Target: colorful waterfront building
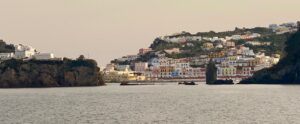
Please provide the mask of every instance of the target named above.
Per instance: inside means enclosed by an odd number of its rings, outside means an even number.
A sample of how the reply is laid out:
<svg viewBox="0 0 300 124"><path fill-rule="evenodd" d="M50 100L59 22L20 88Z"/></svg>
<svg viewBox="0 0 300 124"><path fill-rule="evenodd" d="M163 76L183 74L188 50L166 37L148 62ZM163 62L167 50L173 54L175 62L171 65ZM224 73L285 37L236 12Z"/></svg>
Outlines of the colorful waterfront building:
<svg viewBox="0 0 300 124"><path fill-rule="evenodd" d="M160 74L160 77L163 78L171 78L172 76L172 72L174 72L175 68L174 66L160 66L160 72L159 70Z"/></svg>
<svg viewBox="0 0 300 124"><path fill-rule="evenodd" d="M137 72L143 72L147 70L148 68L148 63L146 62L137 62L139 63L135 63L134 70Z"/></svg>

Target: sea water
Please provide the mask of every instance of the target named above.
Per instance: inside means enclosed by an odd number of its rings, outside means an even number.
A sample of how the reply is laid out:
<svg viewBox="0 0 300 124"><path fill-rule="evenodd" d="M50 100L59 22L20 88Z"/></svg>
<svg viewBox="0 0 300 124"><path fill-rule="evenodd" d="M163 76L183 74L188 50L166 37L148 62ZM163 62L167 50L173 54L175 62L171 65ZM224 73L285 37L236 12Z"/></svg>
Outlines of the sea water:
<svg viewBox="0 0 300 124"><path fill-rule="evenodd" d="M108 86L98 87L55 88L6 89L0 89L0 124L20 123L37 124L71 124L80 123L87 124L91 123L98 124L153 124L151 123L163 124L167 123L174 124L181 124L186 123L191 124L195 123L197 124L202 123L206 124L210 123L214 124L225 123L231 124L264 123L300 123L300 86L290 85L292 86L272 85L230 85L210 86L203 84L195 86L188 86L172 84L164 85L134 86L120 86L117 84L109 84Z"/></svg>

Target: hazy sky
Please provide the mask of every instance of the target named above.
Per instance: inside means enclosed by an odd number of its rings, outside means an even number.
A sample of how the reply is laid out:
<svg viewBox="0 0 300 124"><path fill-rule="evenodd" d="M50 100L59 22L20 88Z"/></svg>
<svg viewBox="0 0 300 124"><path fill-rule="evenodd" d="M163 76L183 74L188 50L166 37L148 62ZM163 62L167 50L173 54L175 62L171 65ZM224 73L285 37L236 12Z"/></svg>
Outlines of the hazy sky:
<svg viewBox="0 0 300 124"><path fill-rule="evenodd" d="M16 44L20 43L33 46L42 52L51 52L58 56L65 56L73 58L77 57L81 54L97 60L100 65L105 65L111 60L127 54L133 54L137 53L139 48L144 47L148 47L156 37L183 31L188 31L194 33L200 31L206 31L213 30L218 31L231 30L237 27L243 27L266 26L271 23L278 23L295 21L300 20L300 0L0 0L0 39Z"/></svg>

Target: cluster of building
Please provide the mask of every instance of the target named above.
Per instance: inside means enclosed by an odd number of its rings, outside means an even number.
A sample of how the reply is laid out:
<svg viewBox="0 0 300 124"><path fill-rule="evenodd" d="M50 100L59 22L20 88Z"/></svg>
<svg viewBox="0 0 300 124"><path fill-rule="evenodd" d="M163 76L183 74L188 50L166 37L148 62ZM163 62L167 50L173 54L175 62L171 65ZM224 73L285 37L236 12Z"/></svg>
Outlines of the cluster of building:
<svg viewBox="0 0 300 124"><path fill-rule="evenodd" d="M53 53L42 53L36 52L38 51L34 48L33 47L20 44L14 46L15 50L14 52L8 53L0 53L0 61L3 61L8 60L13 58L16 59L20 59L27 60L31 59L42 60L47 60L56 59Z"/></svg>
<svg viewBox="0 0 300 124"><path fill-rule="evenodd" d="M105 75L104 78L107 82L113 82L130 81L141 81L148 80L150 79L146 79L146 76L136 72L131 69L130 65L122 65L108 64L103 71Z"/></svg>
<svg viewBox="0 0 300 124"><path fill-rule="evenodd" d="M252 41L248 41L244 44L247 44L255 46L270 46L271 44L271 42L266 42Z"/></svg>
<svg viewBox="0 0 300 124"><path fill-rule="evenodd" d="M289 22L291 23L284 23L279 25L275 24L273 24L269 25L269 28L273 30L275 32L277 33L275 34L283 34L289 32L294 32L298 30L298 24L293 22Z"/></svg>
<svg viewBox="0 0 300 124"><path fill-rule="evenodd" d="M127 61L130 62L122 65L116 63L107 65L104 72L109 79L117 78L123 80L147 80L170 79L205 79L206 67L210 60L216 63L217 71L217 75L219 79L235 79L239 80L245 78L251 77L255 72L265 68L271 67L273 65L278 63L281 55L275 54L268 56L261 52L256 53L251 49L244 45L261 46L270 46L272 42L262 42L254 40L263 36L258 33L244 32L243 35L238 35L226 36L222 38L218 37L204 37L193 35L181 35L160 37L160 39L171 43L177 43L182 45L182 47L193 47L194 45L192 41L201 41L203 49L209 51L207 53L193 57L175 59L166 57L166 54L177 54L183 52L180 48L165 49L161 51L155 51L150 48L145 48L139 49L139 53L136 55L130 55L117 59L118 62L123 62ZM280 25L270 25L269 28L277 34L297 31L298 27L296 23L285 23ZM152 58L146 62L136 61L140 56L150 52L155 53L156 58ZM242 40L247 41L242 45L236 45L237 40Z"/></svg>
<svg viewBox="0 0 300 124"><path fill-rule="evenodd" d="M246 32L244 35L238 35L226 36L222 38L220 37L210 37L192 36L182 36L174 37L168 36L162 37L162 40L169 42L176 43L178 43L182 45L182 47L192 47L195 45L191 42L194 41L198 41L203 43L201 47L205 50L209 50L217 48L218 49L222 49L227 48L236 47L236 41L239 40L245 40L249 41L248 44L260 46L265 45L271 45L271 42L266 42L250 41L253 40L253 39L261 37L261 34L257 33ZM167 49L163 51L167 53L169 54L174 53L181 53L180 49L178 48L174 48L170 49Z"/></svg>
<svg viewBox="0 0 300 124"><path fill-rule="evenodd" d="M222 38L218 37L203 37L195 35L187 35L189 36L184 35L176 34L169 36L160 37L160 39L168 42L177 43L185 43L189 41L209 41L213 42L216 41L220 41L224 42L234 40L247 40L261 37L261 34L257 33L246 32L244 35L237 35L237 34L230 36L226 36ZM289 22L291 23L275 24L271 24L269 25L269 29L273 30L276 34L283 34L289 32L296 32L298 29L298 24L293 22Z"/></svg>
<svg viewBox="0 0 300 124"><path fill-rule="evenodd" d="M216 64L218 70L217 73L219 79L240 79L247 78L253 75L253 73L257 71L271 66L279 62L280 55L267 56L263 53L255 53L247 47L243 46L239 46L222 51L209 53L208 55L203 55L195 57L176 59L165 57L164 54L157 52L160 57L153 58L147 62L137 62L126 65L110 64L104 69L104 73L112 78L116 78L116 76L124 80L147 80L170 79L203 79L204 81L206 70L206 64L210 61L214 61Z"/></svg>
<svg viewBox="0 0 300 124"><path fill-rule="evenodd" d="M261 37L261 34L248 32L246 34L242 35L238 35L226 36L222 38L220 37L209 37L193 36L194 35L190 36L180 36L176 37L170 36L165 36L160 39L166 41L167 41L167 42L178 43L185 43L191 41L209 41L211 42L220 41L224 42L234 40L245 40Z"/></svg>

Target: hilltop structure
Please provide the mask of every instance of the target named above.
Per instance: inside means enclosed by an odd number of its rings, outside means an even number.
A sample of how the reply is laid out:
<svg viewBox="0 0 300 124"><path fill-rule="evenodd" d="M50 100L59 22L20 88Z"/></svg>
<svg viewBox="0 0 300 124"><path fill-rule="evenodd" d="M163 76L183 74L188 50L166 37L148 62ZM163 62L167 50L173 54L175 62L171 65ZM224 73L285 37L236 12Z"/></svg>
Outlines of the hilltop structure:
<svg viewBox="0 0 300 124"><path fill-rule="evenodd" d="M62 58L56 58L53 53L41 53L39 52L34 48L30 46L20 44L18 45L14 45L14 51L12 52L0 51L0 62L3 61L8 60L14 58L14 59L27 60L33 59L40 60L62 60Z"/></svg>

